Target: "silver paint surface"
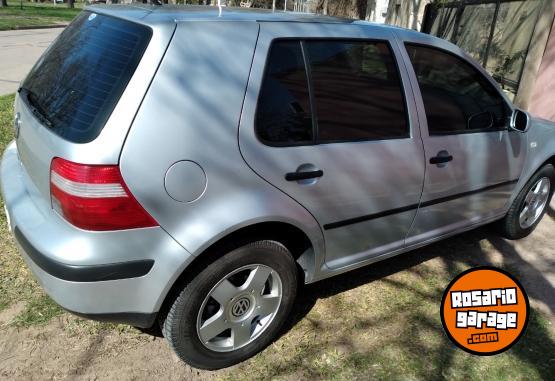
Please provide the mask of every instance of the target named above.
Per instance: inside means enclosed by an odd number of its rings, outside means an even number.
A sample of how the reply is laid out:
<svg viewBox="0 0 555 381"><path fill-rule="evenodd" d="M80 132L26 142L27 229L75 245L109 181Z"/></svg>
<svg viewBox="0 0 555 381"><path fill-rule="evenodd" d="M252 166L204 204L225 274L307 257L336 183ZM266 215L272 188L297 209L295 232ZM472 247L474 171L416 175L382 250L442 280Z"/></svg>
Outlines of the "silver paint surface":
<svg viewBox="0 0 555 381"><path fill-rule="evenodd" d="M166 191L170 197L179 202L191 202L195 201L202 196L207 186L207 180L205 172L200 165L192 161L184 160L173 164L166 173L164 183Z"/></svg>

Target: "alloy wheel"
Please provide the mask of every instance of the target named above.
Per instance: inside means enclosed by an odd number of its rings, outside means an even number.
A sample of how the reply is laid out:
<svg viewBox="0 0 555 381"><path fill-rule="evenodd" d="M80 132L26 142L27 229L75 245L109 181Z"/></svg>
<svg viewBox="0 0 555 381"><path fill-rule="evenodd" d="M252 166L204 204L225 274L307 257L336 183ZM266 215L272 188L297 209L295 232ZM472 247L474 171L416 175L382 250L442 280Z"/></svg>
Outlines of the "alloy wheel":
<svg viewBox="0 0 555 381"><path fill-rule="evenodd" d="M218 352L227 352L239 349L249 344L258 338L272 322L281 304L282 296L282 282L277 272L268 266L260 264L254 264L239 268L228 274L213 287L204 300L199 311L197 319L197 334L203 345L209 349Z"/></svg>
<svg viewBox="0 0 555 381"><path fill-rule="evenodd" d="M524 204L520 213L519 218L520 227L523 229L528 229L536 223L541 216L547 204L549 198L551 185L549 178L543 176L530 190L524 200Z"/></svg>

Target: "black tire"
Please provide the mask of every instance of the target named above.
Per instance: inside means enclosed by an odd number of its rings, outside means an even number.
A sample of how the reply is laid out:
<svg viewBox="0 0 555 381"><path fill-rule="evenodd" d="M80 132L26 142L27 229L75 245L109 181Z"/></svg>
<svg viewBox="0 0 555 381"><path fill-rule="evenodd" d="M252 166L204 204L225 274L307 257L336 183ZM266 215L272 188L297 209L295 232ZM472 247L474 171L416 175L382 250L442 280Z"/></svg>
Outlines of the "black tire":
<svg viewBox="0 0 555 381"><path fill-rule="evenodd" d="M522 189L512 204L506 216L498 222L497 226L500 233L503 237L514 240L523 238L531 234L540 222L548 207L554 191L555 183L555 168L550 163L544 166L534 174ZM550 182L550 192L547 204L539 218L530 227L526 228L521 227L519 220L520 214L525 205L525 200L526 196L533 186L542 178L548 178Z"/></svg>
<svg viewBox="0 0 555 381"><path fill-rule="evenodd" d="M297 289L297 270L295 261L289 251L282 245L273 241L258 241L239 248L232 251L210 264L199 273L184 287L171 306L165 320L161 323L164 335L172 348L181 360L196 368L211 370L219 369L231 366L247 359L264 349L276 338L290 313L295 300ZM254 264L258 264L268 266L278 274L282 285L282 295L281 302L273 319L259 336L247 345L235 350L227 352L220 352L210 349L203 344L197 332L197 317L205 299L217 284L235 270Z"/></svg>

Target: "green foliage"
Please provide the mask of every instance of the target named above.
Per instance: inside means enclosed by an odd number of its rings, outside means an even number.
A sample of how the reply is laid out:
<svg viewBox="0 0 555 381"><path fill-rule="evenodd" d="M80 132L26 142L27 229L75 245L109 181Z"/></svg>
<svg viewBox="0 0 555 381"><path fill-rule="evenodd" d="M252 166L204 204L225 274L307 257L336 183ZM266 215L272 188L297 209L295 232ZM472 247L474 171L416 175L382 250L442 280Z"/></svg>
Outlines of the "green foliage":
<svg viewBox="0 0 555 381"><path fill-rule="evenodd" d="M10 95L0 96L0 149L3 151L8 143L13 139L13 119L14 95L12 94Z"/></svg>
<svg viewBox="0 0 555 381"><path fill-rule="evenodd" d="M39 292L39 295L28 301L25 310L14 318L12 325L20 327L26 327L45 324L49 322L52 318L60 315L63 313L63 309L54 302L51 298Z"/></svg>
<svg viewBox="0 0 555 381"><path fill-rule="evenodd" d="M533 308L526 334L512 349L500 355L485 357L470 355L454 346L444 334L439 315L439 304L445 287L454 276L469 267L460 261L438 260L446 267L421 264L399 272L395 271L384 278L370 276L393 264L385 262L306 288L302 295L314 293L328 295L326 289L351 282L359 286L341 293L331 292L332 297L318 300L305 317L268 349L224 375L227 380L283 379L368 380L397 380L482 379L499 380L516 379L539 380L549 378L554 372L555 335L549 321ZM465 250L458 244L457 252ZM407 255L417 255L416 251ZM394 261L404 261L400 257Z"/></svg>
<svg viewBox="0 0 555 381"><path fill-rule="evenodd" d="M71 9L65 4L55 4L47 2L43 3L22 2L14 1L8 1L9 6L0 8L0 30L5 30L29 27L59 24L67 24L82 10L77 7L82 7L83 3L76 4L76 8Z"/></svg>

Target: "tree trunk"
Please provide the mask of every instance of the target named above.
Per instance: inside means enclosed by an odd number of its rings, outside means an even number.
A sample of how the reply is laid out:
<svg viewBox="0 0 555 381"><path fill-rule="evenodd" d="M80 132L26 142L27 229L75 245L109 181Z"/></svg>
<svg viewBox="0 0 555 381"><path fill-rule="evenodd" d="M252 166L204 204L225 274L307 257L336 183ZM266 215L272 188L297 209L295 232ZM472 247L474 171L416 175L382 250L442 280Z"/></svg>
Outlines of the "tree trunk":
<svg viewBox="0 0 555 381"><path fill-rule="evenodd" d="M331 1L327 0L319 0L316 4L316 13L327 15L353 18L364 19L366 15L368 0L335 0Z"/></svg>
<svg viewBox="0 0 555 381"><path fill-rule="evenodd" d="M68 0L67 3L68 8L74 8L74 0Z"/></svg>
<svg viewBox="0 0 555 381"><path fill-rule="evenodd" d="M6 7L8 6L7 1L8 0L1 0L0 5L0 7Z"/></svg>
<svg viewBox="0 0 555 381"><path fill-rule="evenodd" d="M370 21L376 21L376 11L377 13L376 4L376 0L367 0L366 11L365 20Z"/></svg>
<svg viewBox="0 0 555 381"><path fill-rule="evenodd" d="M327 15L329 10L328 7L328 0L319 0L316 6L316 13Z"/></svg>

